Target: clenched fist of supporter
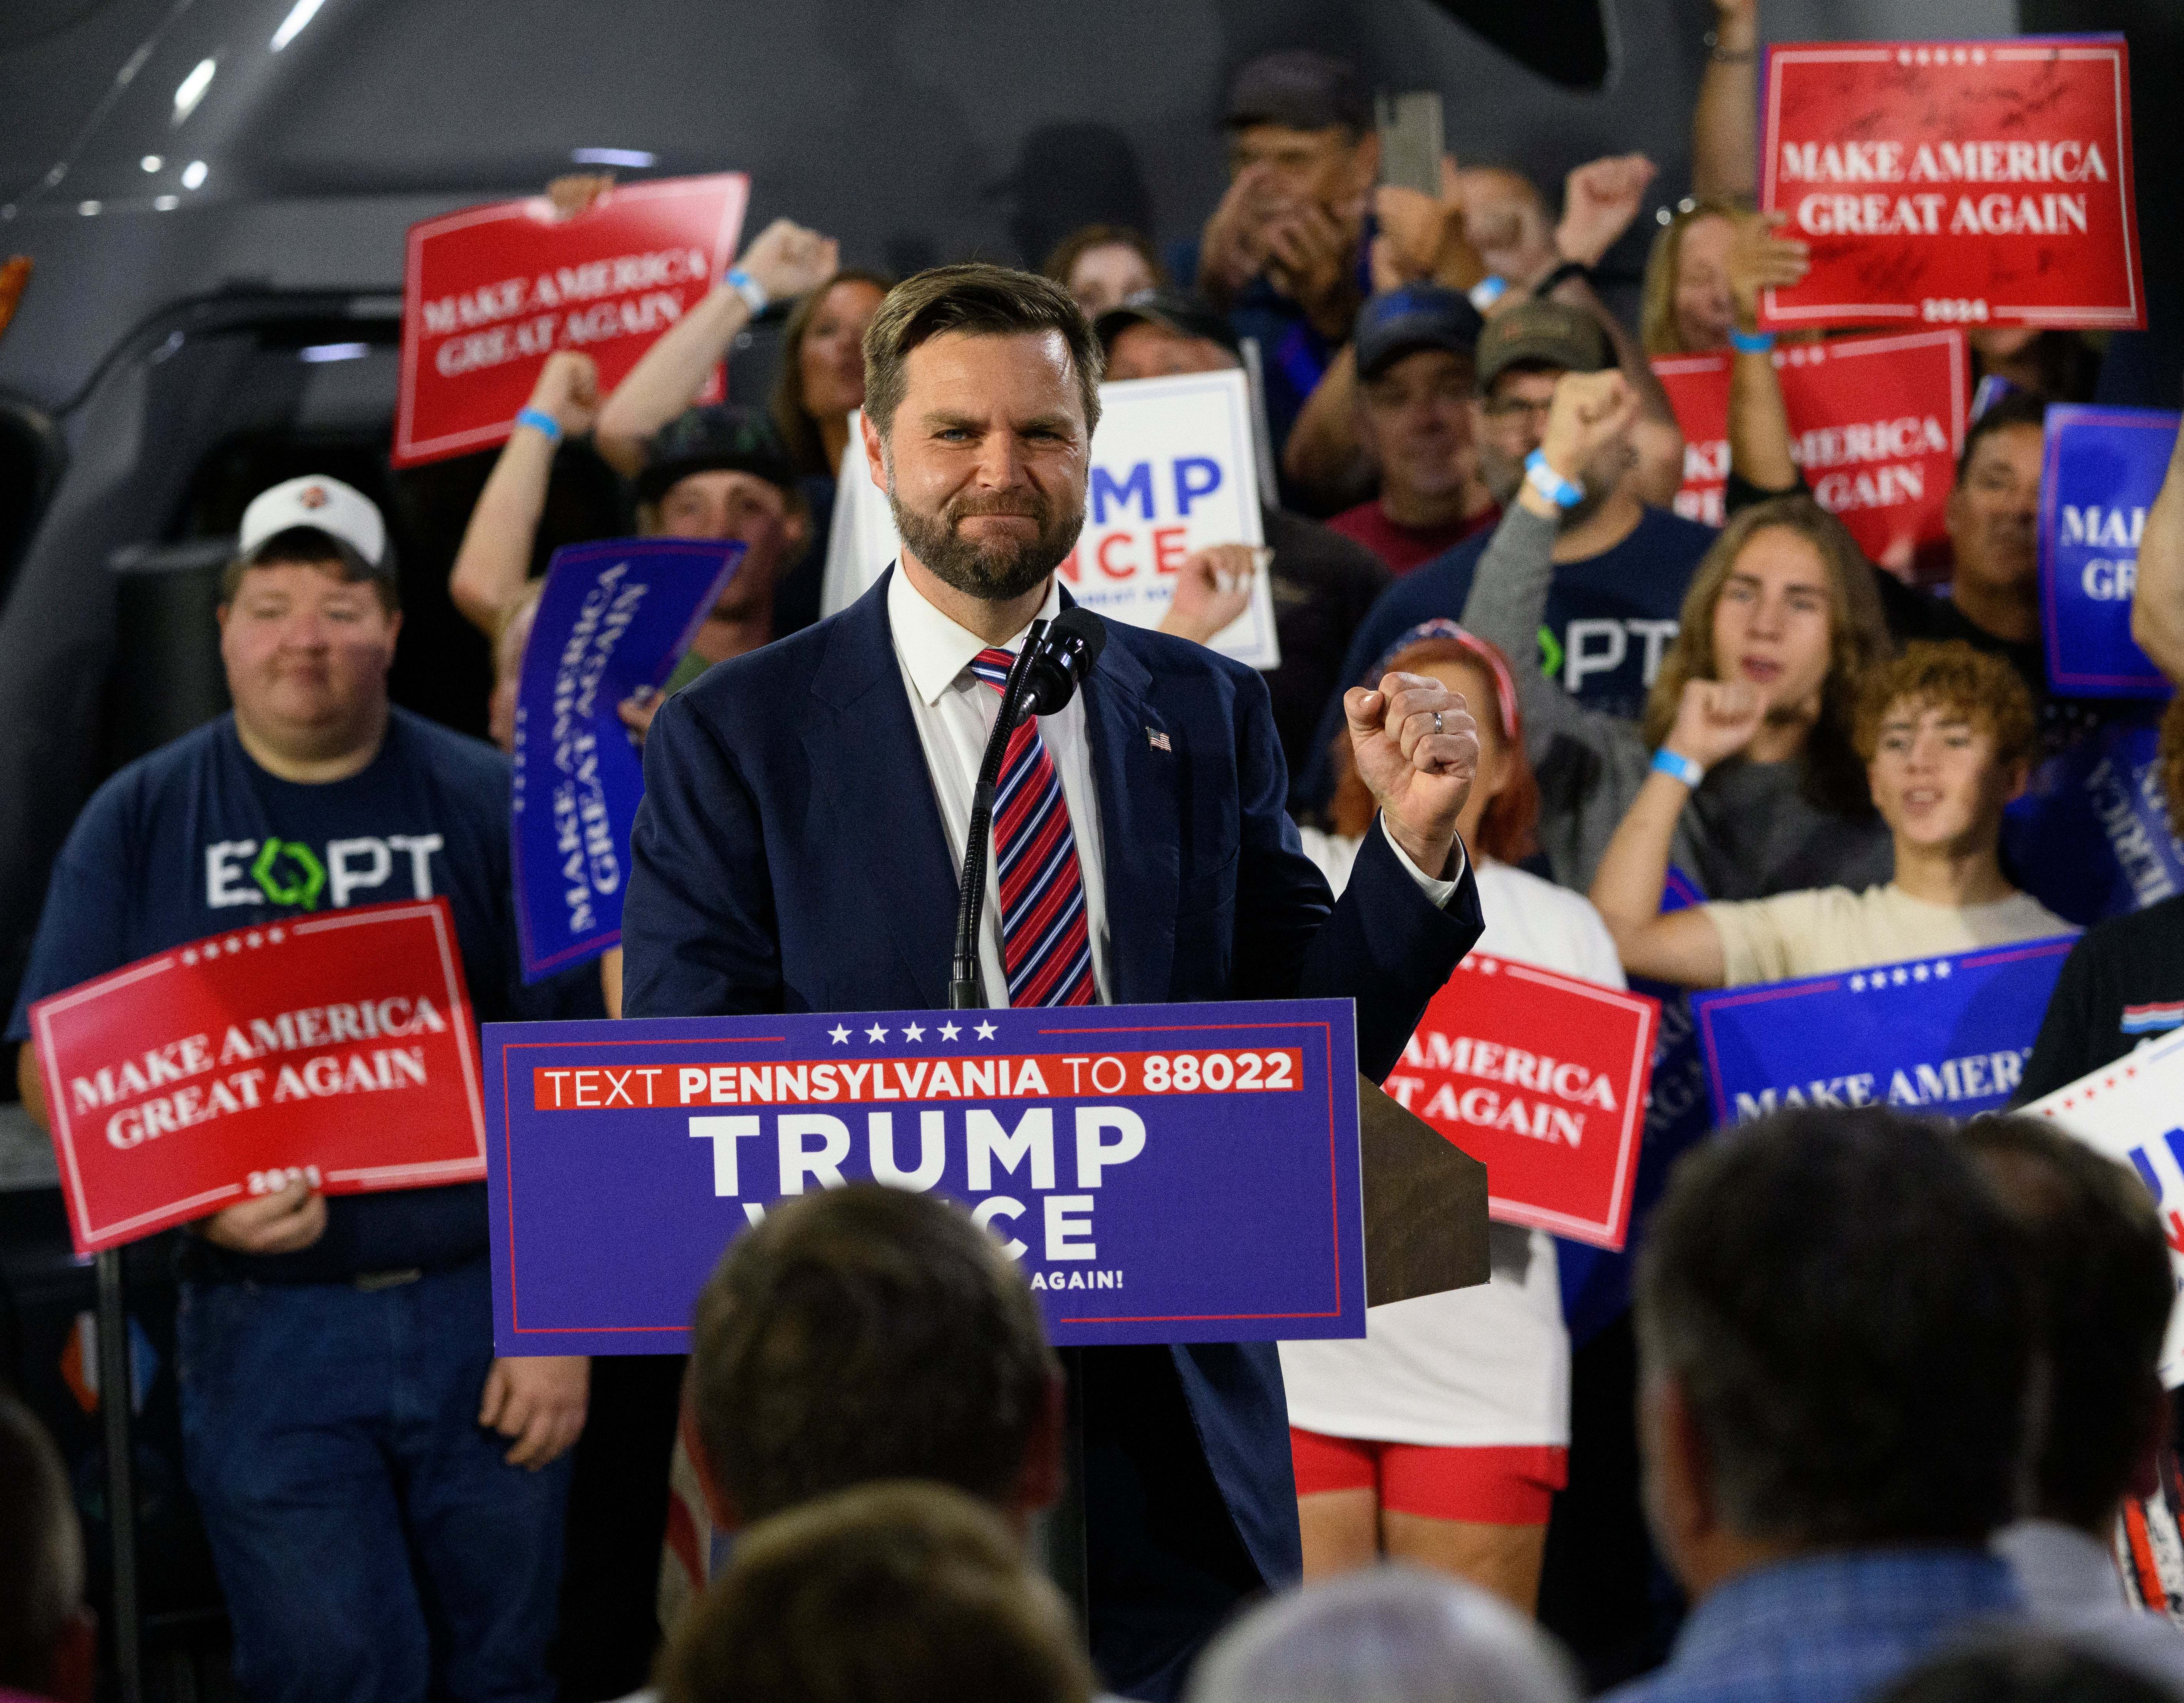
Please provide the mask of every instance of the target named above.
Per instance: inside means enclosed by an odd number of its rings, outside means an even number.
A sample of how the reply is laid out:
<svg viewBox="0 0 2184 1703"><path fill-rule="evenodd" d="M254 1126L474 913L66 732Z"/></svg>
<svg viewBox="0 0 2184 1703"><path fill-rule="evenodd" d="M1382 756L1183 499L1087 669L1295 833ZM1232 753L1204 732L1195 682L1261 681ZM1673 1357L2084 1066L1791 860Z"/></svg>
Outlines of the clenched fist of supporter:
<svg viewBox="0 0 2184 1703"><path fill-rule="evenodd" d="M1760 693L1744 682L1694 679L1685 683L1674 722L1664 743L1669 750L1708 769L1744 750L1759 730L1766 704Z"/></svg>
<svg viewBox="0 0 2184 1703"><path fill-rule="evenodd" d="M493 1362L483 1390L478 1423L515 1441L504 1457L510 1465L536 1470L549 1464L574 1444L582 1432L588 1410L589 1359L583 1356L540 1356L498 1359Z"/></svg>
<svg viewBox="0 0 2184 1703"><path fill-rule="evenodd" d="M1565 480L1590 485L1585 476L1601 451L1626 431L1637 414L1637 395L1619 371L1611 369L1591 374L1565 373L1556 383L1540 450L1551 470ZM1541 500L1528 484L1520 492L1520 498L1529 507Z"/></svg>
<svg viewBox="0 0 2184 1703"><path fill-rule="evenodd" d="M540 372L527 406L549 415L559 424L566 437L580 437L591 432L600 403L597 368L592 356L580 352L565 350L550 354Z"/></svg>
<svg viewBox="0 0 2184 1703"><path fill-rule="evenodd" d="M1353 687L1345 694L1344 707L1358 772L1376 800L1390 838L1429 877L1448 879L1458 819L1475 778L1479 753L1475 725L1462 697L1428 676L1390 671L1374 689Z"/></svg>
<svg viewBox="0 0 2184 1703"><path fill-rule="evenodd" d="M1566 179L1564 211L1555 233L1555 248L1564 259L1577 261L1589 267L1596 265L1637 217L1645 192L1658 170L1642 153L1599 159L1574 170Z"/></svg>
<svg viewBox="0 0 2184 1703"><path fill-rule="evenodd" d="M315 1244L324 1233L327 1222L326 1199L298 1177L281 1191L225 1208L195 1227L206 1240L231 1251L260 1255L298 1252Z"/></svg>
<svg viewBox="0 0 2184 1703"><path fill-rule="evenodd" d="M770 300L784 300L805 294L831 279L838 269L838 242L783 218L773 220L747 248L737 264L764 291Z"/></svg>

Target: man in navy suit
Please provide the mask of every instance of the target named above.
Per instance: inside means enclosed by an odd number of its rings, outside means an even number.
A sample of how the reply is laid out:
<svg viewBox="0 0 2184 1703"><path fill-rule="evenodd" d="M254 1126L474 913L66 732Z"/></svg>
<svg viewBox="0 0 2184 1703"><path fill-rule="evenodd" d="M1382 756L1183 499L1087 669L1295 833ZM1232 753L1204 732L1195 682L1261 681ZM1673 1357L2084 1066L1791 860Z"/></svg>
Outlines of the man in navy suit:
<svg viewBox="0 0 2184 1703"><path fill-rule="evenodd" d="M651 728L623 922L626 1013L634 1016L944 1007L974 774L999 703L992 682L1034 621L1064 606L1055 571L1082 527L1100 368L1100 348L1068 295L1042 278L975 264L921 274L892 292L867 331L864 453L889 496L904 545L897 566L853 607L811 629L716 667L666 704ZM1255 672L1182 639L1115 625L1096 667L1070 704L1020 732L1002 775L980 965L989 1003L1127 1003L1349 995L1357 1004L1360 1066L1376 1079L1392 1067L1425 1005L1480 932L1479 900L1454 825L1472 781L1478 749L1462 698L1426 677L1396 674L1347 699L1357 766L1383 808L1339 904L1298 845L1266 687ZM1297 1578L1300 1546L1281 1380L1272 1344L1087 1350L1081 1364L1093 1650L1109 1685L1147 1700L1175 1695L1190 1658L1243 1597Z"/></svg>

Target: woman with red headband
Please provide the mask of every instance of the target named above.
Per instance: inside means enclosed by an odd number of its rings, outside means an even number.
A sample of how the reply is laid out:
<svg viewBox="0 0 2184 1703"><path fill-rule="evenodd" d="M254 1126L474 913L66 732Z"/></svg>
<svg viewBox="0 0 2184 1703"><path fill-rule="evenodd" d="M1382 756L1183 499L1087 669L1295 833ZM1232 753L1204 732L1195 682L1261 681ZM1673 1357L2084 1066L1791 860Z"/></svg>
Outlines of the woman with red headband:
<svg viewBox="0 0 2184 1703"><path fill-rule="evenodd" d="M1494 1591L1527 1612L1535 1606L1552 1495L1566 1481L1570 1364L1553 1241L1545 1232L1491 1226L1492 1278L1487 1285L1370 1309L1365 1339L1282 1344L1306 1579L1391 1558L1435 1567ZM1502 653L1450 621L1434 620L1410 631L1364 677L1377 681L1391 669L1431 676L1475 706L1479 750L1476 782L1458 824L1479 883L1486 928L1476 949L1619 988L1624 984L1611 936L1588 901L1513 866L1535 850L1539 793L1527 760L1515 687ZM1344 750L1337 750L1332 833L1303 829L1306 847L1339 892L1373 815L1373 801Z"/></svg>

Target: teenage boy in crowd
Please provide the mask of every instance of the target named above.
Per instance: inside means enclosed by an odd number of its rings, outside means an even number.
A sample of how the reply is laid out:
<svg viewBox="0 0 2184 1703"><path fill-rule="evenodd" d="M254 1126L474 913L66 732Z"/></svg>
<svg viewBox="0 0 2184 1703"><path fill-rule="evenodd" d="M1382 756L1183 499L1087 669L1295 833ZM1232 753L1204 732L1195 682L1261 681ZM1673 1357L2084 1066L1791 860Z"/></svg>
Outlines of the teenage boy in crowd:
<svg viewBox="0 0 2184 1703"><path fill-rule="evenodd" d="M1763 695L1747 681L1690 681L1669 738L1604 854L1591 890L1629 973L1701 988L1780 980L2074 932L2003 877L1998 856L2003 807L2024 789L2035 734L2031 697L2007 663L1961 643L1915 643L1866 680L1853 735L1875 808L1893 837L1894 880L1858 893L1837 886L1663 912L1660 908L1675 823L1705 770L1741 754L1762 725Z"/></svg>
<svg viewBox="0 0 2184 1703"><path fill-rule="evenodd" d="M1273 702L1276 729L1291 774L1300 771L1321 706L1344 684L1340 660L1360 621L1389 583L1389 571L1367 548L1277 506L1272 493L1262 493L1262 537L1273 554L1268 570L1281 665L1263 676ZM1170 292L1149 292L1100 314L1094 326L1106 356L1106 379L1114 381L1234 370L1241 365L1236 337L1224 320L1203 302ZM1173 605L1162 629L1203 643L1242 614L1250 592L1248 552L1235 546L1195 553L1179 565Z"/></svg>
<svg viewBox="0 0 2184 1703"><path fill-rule="evenodd" d="M1790 1110L1725 1132L1684 1158L1674 1174L1641 1261L1636 1305L1644 1498L1659 1552L1694 1602L1667 1666L1609 1695L1619 1703L1847 1703L1869 1697L1946 1639L2023 1609L2008 1567L1986 1545L2017 1507L2027 1445L2036 1305L2016 1227L1943 1127L1881 1108Z"/></svg>
<svg viewBox="0 0 2184 1703"><path fill-rule="evenodd" d="M236 1679L252 1699L551 1700L545 1659L560 1578L567 1450L585 1423L588 1364L582 1357L493 1358L484 1185L476 1183L327 1199L301 1181L199 1220L181 1240L178 1353L186 1464L233 1625ZM340 481L308 475L265 491L247 508L219 610L220 648L234 710L129 765L101 787L78 819L58 861L8 1038L27 1040L29 1004L159 950L330 908L443 895L449 904L477 1019L598 1016L596 983L582 975L523 987L511 893L508 763L490 748L389 705L386 682L401 622L391 549L376 506ZM17 1071L25 1108L42 1124L47 1110L31 1046L24 1046Z"/></svg>
<svg viewBox="0 0 2184 1703"><path fill-rule="evenodd" d="M1244 65L1232 83L1223 110L1230 185L1193 248L1179 251L1171 269L1181 287L1195 291L1228 314L1236 335L1256 339L1262 361L1267 407L1278 459L1298 412L1348 337L1357 309L1369 289L1368 212L1381 159L1370 92L1353 66L1326 54L1300 49L1268 53Z"/></svg>
<svg viewBox="0 0 2184 1703"><path fill-rule="evenodd" d="M1378 495L1330 519L1329 527L1372 550L1399 576L1492 525L1501 509L1480 474L1471 404L1475 391L1475 348L1484 321L1462 293L1432 285L1413 285L1375 295L1360 310L1351 345L1359 381L1356 418L1360 442L1380 475Z"/></svg>
<svg viewBox="0 0 2184 1703"><path fill-rule="evenodd" d="M1648 687L1672 639L1691 572L1716 537L1714 530L1642 502L1633 487L1635 454L1627 429L1602 446L1567 498L1553 549L1555 569L1540 639L1545 670L1585 707L1631 720L1642 715ZM1476 361L1481 392L1474 415L1481 475L1496 500L1506 508L1529 477L1545 437L1557 381L1566 373L1594 373L1618 365L1607 337L1594 316L1559 302L1531 302L1507 309L1490 319L1478 339ZM1460 617L1490 533L1468 540L1407 575L1382 596L1355 633L1338 678L1355 680L1403 632L1429 619ZM1343 727L1339 692L1325 701L1309 763L1292 793L1295 803L1322 802L1333 777L1323 754ZM1541 476L1562 487L1540 460Z"/></svg>

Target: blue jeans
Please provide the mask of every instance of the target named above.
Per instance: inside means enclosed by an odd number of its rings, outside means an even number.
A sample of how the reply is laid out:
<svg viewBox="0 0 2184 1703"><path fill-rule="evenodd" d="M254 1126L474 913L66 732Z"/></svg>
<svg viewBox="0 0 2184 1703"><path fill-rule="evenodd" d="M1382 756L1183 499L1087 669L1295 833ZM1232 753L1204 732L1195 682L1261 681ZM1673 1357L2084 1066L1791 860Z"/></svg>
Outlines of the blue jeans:
<svg viewBox="0 0 2184 1703"><path fill-rule="evenodd" d="M561 1570L568 1456L535 1473L504 1464L509 1441L476 1423L492 1353L488 1272L483 1260L370 1291L344 1284L184 1283L176 1342L187 1478L198 1500L233 1627L235 1678L251 1703L553 1703L546 1662Z"/></svg>

